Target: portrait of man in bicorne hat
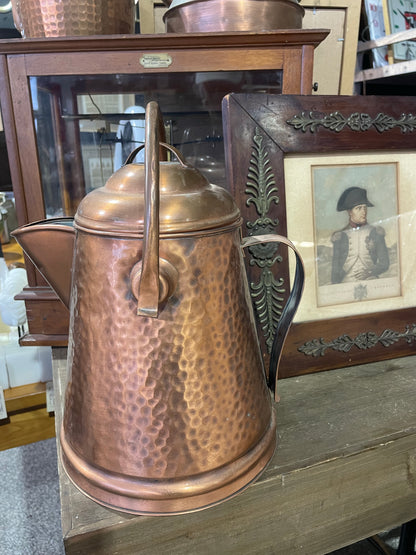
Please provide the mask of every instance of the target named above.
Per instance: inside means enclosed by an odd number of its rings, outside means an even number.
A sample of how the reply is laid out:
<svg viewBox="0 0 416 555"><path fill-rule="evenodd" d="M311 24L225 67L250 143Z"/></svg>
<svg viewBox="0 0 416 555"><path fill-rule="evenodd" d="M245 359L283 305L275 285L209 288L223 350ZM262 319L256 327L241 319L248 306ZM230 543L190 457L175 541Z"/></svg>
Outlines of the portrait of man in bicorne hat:
<svg viewBox="0 0 416 555"><path fill-rule="evenodd" d="M374 206L368 198L366 189L355 186L347 188L340 196L337 205L337 212L347 211L348 221L346 226L332 235L333 252L332 265L332 284L375 279L388 270L389 266L389 255L385 240L385 231L383 227L370 225L367 221L368 208Z"/></svg>

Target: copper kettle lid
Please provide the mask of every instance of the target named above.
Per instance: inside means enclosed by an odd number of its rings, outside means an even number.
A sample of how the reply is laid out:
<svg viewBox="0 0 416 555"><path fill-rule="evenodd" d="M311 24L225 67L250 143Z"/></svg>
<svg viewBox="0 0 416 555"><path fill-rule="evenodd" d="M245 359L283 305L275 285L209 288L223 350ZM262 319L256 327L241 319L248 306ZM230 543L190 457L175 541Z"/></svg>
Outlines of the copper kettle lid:
<svg viewBox="0 0 416 555"><path fill-rule="evenodd" d="M174 153L178 161L159 161L159 183L160 197L159 220L159 232L161 236L181 233L192 233L238 225L240 221L240 213L231 195L223 188L212 184L195 168L188 164L177 150L171 146L161 142L161 145ZM123 166L111 176L105 185L89 193L80 203L75 218L75 226L93 232L139 237L143 236L144 229L146 164L131 162L142 146L132 152Z"/></svg>

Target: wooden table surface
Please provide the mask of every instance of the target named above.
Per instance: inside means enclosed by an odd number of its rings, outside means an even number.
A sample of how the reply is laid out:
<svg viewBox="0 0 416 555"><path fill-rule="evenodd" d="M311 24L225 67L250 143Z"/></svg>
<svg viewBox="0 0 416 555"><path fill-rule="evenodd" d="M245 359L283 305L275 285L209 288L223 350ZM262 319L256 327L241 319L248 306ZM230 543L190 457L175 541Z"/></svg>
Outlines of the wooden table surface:
<svg viewBox="0 0 416 555"><path fill-rule="evenodd" d="M66 552L70 554L163 554L175 555L200 554L308 554L324 554L416 518L416 356L340 369L281 380L278 385L281 401L276 405L278 428L278 448L267 469L255 483L234 498L215 507L187 515L164 517L135 516L119 513L100 506L86 497L75 488L60 467L60 475L63 533ZM66 349L54 348L53 357L57 427L63 418L61 401L65 380Z"/></svg>

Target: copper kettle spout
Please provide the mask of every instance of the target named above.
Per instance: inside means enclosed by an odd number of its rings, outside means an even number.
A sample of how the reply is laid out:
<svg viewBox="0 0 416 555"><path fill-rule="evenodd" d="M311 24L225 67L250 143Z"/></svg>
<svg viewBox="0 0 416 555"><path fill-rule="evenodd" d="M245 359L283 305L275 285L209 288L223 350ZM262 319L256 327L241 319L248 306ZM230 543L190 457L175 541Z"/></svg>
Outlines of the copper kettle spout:
<svg viewBox="0 0 416 555"><path fill-rule="evenodd" d="M56 293L65 306L69 309L71 286L71 276L75 239L75 232L72 218L58 218L32 223L18 228L12 234L20 245L25 253Z"/></svg>

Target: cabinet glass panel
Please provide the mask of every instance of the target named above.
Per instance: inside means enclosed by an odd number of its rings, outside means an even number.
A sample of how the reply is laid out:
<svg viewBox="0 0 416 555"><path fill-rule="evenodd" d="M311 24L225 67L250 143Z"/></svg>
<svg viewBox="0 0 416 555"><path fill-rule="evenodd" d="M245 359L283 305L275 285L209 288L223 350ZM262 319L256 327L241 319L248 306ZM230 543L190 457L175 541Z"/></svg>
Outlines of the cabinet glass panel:
<svg viewBox="0 0 416 555"><path fill-rule="evenodd" d="M144 139L144 108L151 99L158 102L163 115L167 142L178 148L188 161L197 168L213 183L225 186L224 151L222 128L221 99L230 92L249 92L281 93L282 71L259 70L251 71L176 73L150 73L130 75L76 76L46 76L30 78L32 102L46 217L73 216L80 201L90 190L104 185L110 175L122 165L131 151L142 144ZM142 161L143 151L134 160Z"/></svg>

